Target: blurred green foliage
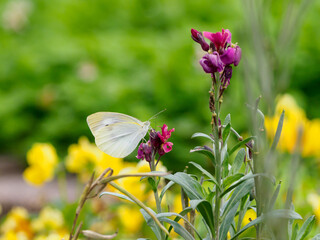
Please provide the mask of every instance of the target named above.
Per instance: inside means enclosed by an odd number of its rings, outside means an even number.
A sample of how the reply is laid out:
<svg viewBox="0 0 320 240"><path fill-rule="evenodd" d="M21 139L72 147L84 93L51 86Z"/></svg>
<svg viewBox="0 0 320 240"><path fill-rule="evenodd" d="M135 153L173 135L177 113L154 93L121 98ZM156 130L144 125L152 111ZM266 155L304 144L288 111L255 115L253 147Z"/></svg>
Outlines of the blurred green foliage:
<svg viewBox="0 0 320 240"><path fill-rule="evenodd" d="M164 160L169 169L182 169L187 161L199 157L188 153L189 149L201 143L189 138L195 132L210 132L210 113L208 109L208 92L211 78L200 70L198 61L203 54L198 45L191 40L190 28L215 32L227 27L232 32L233 42L237 42L242 47L244 59L249 59L254 50L250 41L249 30L244 20L247 13L243 1L175 0L150 1L144 0L110 0L106 1L58 0L52 1L32 0L5 0L0 2L0 13L2 17L2 25L0 29L0 152L8 154L23 155L33 142L52 142L61 152L66 151L69 144L76 142L81 135L85 135L93 139L85 120L89 114L99 111L113 111L129 114L144 121L163 109L168 109L152 122L152 126L156 127L165 123L176 130L173 135L174 149ZM320 71L320 53L318 19L320 8L320 1L315 1L313 5L307 9L301 22L303 27L298 29L293 58L289 62L292 66L290 91L299 96L311 118L320 116L317 105L320 101L318 92ZM243 80L246 76L241 63L234 69L232 82L225 94L222 117L231 112L233 126L241 132L247 131L245 103L247 86ZM279 27L287 1L269 1L270 14L264 19L271 34L264 37L272 41L279 33ZM249 82L256 84L256 77L250 77ZM263 94L257 86L256 95ZM295 5L299 5L300 1L294 1Z"/></svg>

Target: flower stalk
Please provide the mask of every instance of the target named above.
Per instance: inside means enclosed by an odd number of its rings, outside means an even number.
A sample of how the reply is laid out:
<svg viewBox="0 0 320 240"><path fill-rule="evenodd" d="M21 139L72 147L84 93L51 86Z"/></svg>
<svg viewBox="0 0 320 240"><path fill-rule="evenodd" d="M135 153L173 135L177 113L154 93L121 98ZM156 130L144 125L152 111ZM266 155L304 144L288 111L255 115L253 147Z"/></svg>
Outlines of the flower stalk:
<svg viewBox="0 0 320 240"><path fill-rule="evenodd" d="M221 200L220 197L221 191L220 193L221 181L221 161L220 144L219 123L219 115L220 110L219 95L220 85L221 85L219 73L215 73L215 79L216 84L213 83L214 89L212 89L214 92L214 109L213 116L214 126L213 131L214 137L215 143L214 141L215 147L215 159L216 163L215 170L215 175L218 185L216 188L215 205L214 212L215 232L215 236L217 240L219 239L219 224Z"/></svg>

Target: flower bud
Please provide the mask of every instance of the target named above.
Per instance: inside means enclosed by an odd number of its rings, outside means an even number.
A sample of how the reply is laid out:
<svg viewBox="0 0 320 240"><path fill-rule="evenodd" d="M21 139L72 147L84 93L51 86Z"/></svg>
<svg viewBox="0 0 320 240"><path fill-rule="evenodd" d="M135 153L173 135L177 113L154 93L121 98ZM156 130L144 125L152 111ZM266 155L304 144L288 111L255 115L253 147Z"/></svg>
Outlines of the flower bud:
<svg viewBox="0 0 320 240"><path fill-rule="evenodd" d="M200 44L202 48L204 51L208 51L209 49L209 45L205 40L201 32L198 31L194 29L191 29L191 36L194 41Z"/></svg>

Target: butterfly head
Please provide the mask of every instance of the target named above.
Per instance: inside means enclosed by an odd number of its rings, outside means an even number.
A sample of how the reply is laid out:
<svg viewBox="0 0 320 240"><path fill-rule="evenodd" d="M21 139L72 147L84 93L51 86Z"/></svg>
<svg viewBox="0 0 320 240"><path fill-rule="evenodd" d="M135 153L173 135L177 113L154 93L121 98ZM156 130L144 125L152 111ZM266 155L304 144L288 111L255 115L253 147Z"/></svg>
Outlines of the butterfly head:
<svg viewBox="0 0 320 240"><path fill-rule="evenodd" d="M149 131L148 130L150 127L150 121L147 121L143 123L143 128L145 131Z"/></svg>

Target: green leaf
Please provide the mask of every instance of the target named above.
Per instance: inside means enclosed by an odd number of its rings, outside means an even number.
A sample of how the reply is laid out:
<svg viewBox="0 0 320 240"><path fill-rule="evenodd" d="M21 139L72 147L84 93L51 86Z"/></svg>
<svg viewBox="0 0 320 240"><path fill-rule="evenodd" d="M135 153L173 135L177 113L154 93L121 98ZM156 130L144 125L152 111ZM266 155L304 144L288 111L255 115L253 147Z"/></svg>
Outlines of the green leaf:
<svg viewBox="0 0 320 240"><path fill-rule="evenodd" d="M223 125L226 125L231 124L231 116L232 115L228 114L225 119Z"/></svg>
<svg viewBox="0 0 320 240"><path fill-rule="evenodd" d="M255 225L263 222L267 219L283 218L288 219L301 219L301 216L295 212L290 210L285 209L281 209L279 210L275 210L259 217L255 219L246 225L231 238L231 240L235 239L237 237L245 231L251 227ZM292 240L294 240L293 238Z"/></svg>
<svg viewBox="0 0 320 240"><path fill-rule="evenodd" d="M281 185L281 183L280 181L276 188L269 203L269 211L272 211L276 202L277 198L278 197Z"/></svg>
<svg viewBox="0 0 320 240"><path fill-rule="evenodd" d="M160 203L161 203L164 196L166 192L169 188L175 184L175 182L171 181L169 181L169 183L165 185L166 186L162 189L159 199L160 197Z"/></svg>
<svg viewBox="0 0 320 240"><path fill-rule="evenodd" d="M192 153L194 152L202 154L208 157L212 161L214 166L215 166L215 158L213 152L213 150L206 146L202 147L203 146L198 146L193 149L189 151Z"/></svg>
<svg viewBox="0 0 320 240"><path fill-rule="evenodd" d="M144 209L140 209L140 211L142 214L147 224L152 230L156 236L157 239L162 239L161 231L159 227L146 211ZM156 215L153 210L150 209L150 211L151 211Z"/></svg>
<svg viewBox="0 0 320 240"><path fill-rule="evenodd" d="M249 137L238 143L229 151L229 155L231 156L237 149L243 146L250 141L256 138L254 136L250 136L252 137Z"/></svg>
<svg viewBox="0 0 320 240"><path fill-rule="evenodd" d="M296 240L297 236L297 235L299 228L298 224L296 223L294 226L292 233L292 235L291 240Z"/></svg>
<svg viewBox="0 0 320 240"><path fill-rule="evenodd" d="M318 234L311 239L313 240L320 240L320 234Z"/></svg>
<svg viewBox="0 0 320 240"><path fill-rule="evenodd" d="M230 134L230 130L231 126L229 122L224 129L222 135L223 142L224 144L227 140Z"/></svg>
<svg viewBox="0 0 320 240"><path fill-rule="evenodd" d="M239 185L243 182L247 180L258 176L262 176L267 178L271 180L274 184L274 177L271 176L267 174L261 173L257 173L259 174L248 174L246 175L242 178L237 181L229 187L222 192L220 196L222 197L223 196Z"/></svg>
<svg viewBox="0 0 320 240"><path fill-rule="evenodd" d="M239 204L239 200L237 203L233 205L233 206L227 213L224 219L221 224L220 229L220 231L219 240L223 240L227 239L227 235L230 227L237 212L237 211Z"/></svg>
<svg viewBox="0 0 320 240"><path fill-rule="evenodd" d="M238 180L244 176L245 175L241 173L237 173L235 174L230 176L225 178L226 179L223 179L222 187L225 188L229 186L233 183Z"/></svg>
<svg viewBox="0 0 320 240"><path fill-rule="evenodd" d="M192 138L199 137L203 137L208 139L212 141L213 142L214 142L213 138L210 136L204 133L195 133L190 137Z"/></svg>
<svg viewBox="0 0 320 240"><path fill-rule="evenodd" d="M175 232L183 238L183 239L188 240L195 240L193 236L183 227L178 223L168 218L162 217L158 219L160 220L160 221L169 223L169 224L173 226Z"/></svg>
<svg viewBox="0 0 320 240"><path fill-rule="evenodd" d="M157 190L157 185L154 179L150 177L147 178L152 190L155 191Z"/></svg>
<svg viewBox="0 0 320 240"><path fill-rule="evenodd" d="M228 177L229 169L229 165L228 160L229 158L228 153L229 152L225 151L224 159L222 163L222 176L224 179L227 175Z"/></svg>
<svg viewBox="0 0 320 240"><path fill-rule="evenodd" d="M183 216L192 211L194 210L190 207L186 207L186 208L182 210L179 214L181 216ZM178 216L173 220L176 222L177 222L182 218ZM169 234L170 233L173 227L174 226L170 226L168 230ZM169 236L167 234L166 238L167 240Z"/></svg>
<svg viewBox="0 0 320 240"><path fill-rule="evenodd" d="M214 221L213 212L211 204L207 201L203 199L199 199L201 200L190 200L190 205L194 210L197 209L200 213L211 232L211 234L213 237L215 233L214 226Z"/></svg>
<svg viewBox="0 0 320 240"><path fill-rule="evenodd" d="M236 174L240 169L242 165L244 162L245 155L246 153L245 148L244 150L243 148L239 150L233 162L231 170L232 174Z"/></svg>
<svg viewBox="0 0 320 240"><path fill-rule="evenodd" d="M187 174L182 172L178 172L173 175L167 175L163 177L174 182L181 186L184 190L187 195L190 199L203 199L204 197L200 183L195 180Z"/></svg>
<svg viewBox="0 0 320 240"><path fill-rule="evenodd" d="M233 209L235 205L237 205L243 197L250 193L254 186L254 179L250 179L244 182L237 187L235 189L223 212L222 219L223 222L231 209Z"/></svg>
<svg viewBox="0 0 320 240"><path fill-rule="evenodd" d="M135 203L132 199L125 195L117 193L111 192L102 192L99 196L99 198L103 196L104 195L108 195L115 196L119 198L127 200L133 203Z"/></svg>
<svg viewBox="0 0 320 240"><path fill-rule="evenodd" d="M271 147L271 151L274 151L275 150L278 143L280 139L281 134L284 120L284 110L283 110L280 117L277 128L275 136L273 140L272 146Z"/></svg>
<svg viewBox="0 0 320 240"><path fill-rule="evenodd" d="M305 238L310 232L311 231L316 219L314 215L311 216L304 222L299 231L297 236L296 240L301 240L305 239Z"/></svg>
<svg viewBox="0 0 320 240"><path fill-rule="evenodd" d="M178 217L173 220L176 222L177 222L181 219L183 219L187 224L188 222L188 224L198 236L201 240L202 238L201 236L195 227L188 221L188 219L177 213L171 212L166 212L164 213L160 213L156 215L160 222L161 220L162 222L162 218L165 217L169 217L174 216Z"/></svg>
<svg viewBox="0 0 320 240"><path fill-rule="evenodd" d="M197 168L199 170L211 180L212 180L212 183L213 181L216 186L220 185L217 182L217 181L213 175L206 170L200 165L196 163L191 161L191 162L188 163L191 164ZM222 190L221 187L220 190Z"/></svg>

